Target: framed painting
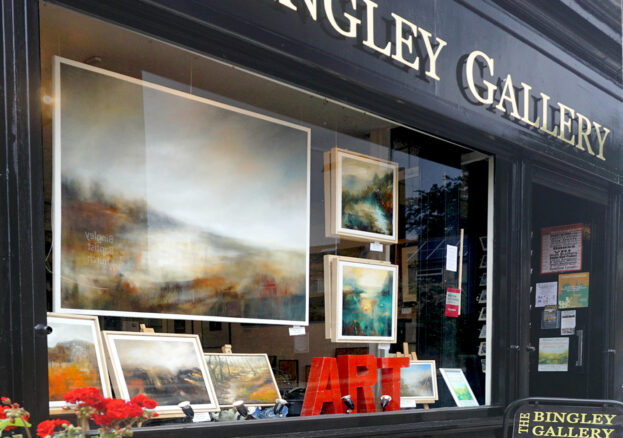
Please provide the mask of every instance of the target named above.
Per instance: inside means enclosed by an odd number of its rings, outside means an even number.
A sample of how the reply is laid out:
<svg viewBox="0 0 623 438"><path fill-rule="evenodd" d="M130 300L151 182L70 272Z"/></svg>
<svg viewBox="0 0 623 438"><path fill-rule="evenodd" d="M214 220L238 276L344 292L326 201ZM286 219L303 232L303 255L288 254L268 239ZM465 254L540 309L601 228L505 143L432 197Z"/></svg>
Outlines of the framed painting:
<svg viewBox="0 0 623 438"><path fill-rule="evenodd" d="M400 387L401 401L406 400L412 400L418 403L433 403L438 400L436 365L434 360L411 360L409 367L400 369Z"/></svg>
<svg viewBox="0 0 623 438"><path fill-rule="evenodd" d="M279 360L278 367L279 370L285 373L293 386L298 386L298 360Z"/></svg>
<svg viewBox="0 0 623 438"><path fill-rule="evenodd" d="M457 406L459 407L478 406L479 404L465 376L460 368L441 368L439 369L446 384Z"/></svg>
<svg viewBox="0 0 623 438"><path fill-rule="evenodd" d="M161 416L183 416L179 403L188 400L196 412L219 411L219 406L203 354L198 335L175 334L137 333L102 331L108 356L114 390L117 397L127 400L142 393L159 403L156 410Z"/></svg>
<svg viewBox="0 0 623 438"><path fill-rule="evenodd" d="M276 399L281 396L271 368L267 354L236 354L206 353L204 355L208 370L221 408L232 407L234 402L238 400L243 400L247 406L273 406Z"/></svg>
<svg viewBox="0 0 623 438"><path fill-rule="evenodd" d="M403 247L401 251L401 264L402 302L417 302L417 282L418 260L418 246L410 246L408 247Z"/></svg>
<svg viewBox="0 0 623 438"><path fill-rule="evenodd" d="M392 343L396 342L397 328L397 297L398 269L397 265L370 261L363 259L356 261L348 260L338 257L332 260L333 265L332 274L334 281L332 300L332 314L336 315L332 322L334 327L332 333L334 342L349 342Z"/></svg>
<svg viewBox="0 0 623 438"><path fill-rule="evenodd" d="M397 243L398 169L397 163L335 147L325 154L325 208L328 209L326 216L329 235L354 240L393 243Z"/></svg>
<svg viewBox="0 0 623 438"><path fill-rule="evenodd" d="M87 386L97 388L106 397L112 396L105 356L101 340L98 320L96 316L66 315L47 313L47 324L52 328L52 332L47 336L48 348L49 407L51 415L67 413L63 408L67 405L64 399L64 394L74 389Z"/></svg>
<svg viewBox="0 0 623 438"><path fill-rule="evenodd" d="M54 145L53 178L54 266L54 308L56 312L126 317L294 325L308 325L310 153L310 129L264 114L206 98L186 93L56 56L54 63L55 98L53 131Z"/></svg>

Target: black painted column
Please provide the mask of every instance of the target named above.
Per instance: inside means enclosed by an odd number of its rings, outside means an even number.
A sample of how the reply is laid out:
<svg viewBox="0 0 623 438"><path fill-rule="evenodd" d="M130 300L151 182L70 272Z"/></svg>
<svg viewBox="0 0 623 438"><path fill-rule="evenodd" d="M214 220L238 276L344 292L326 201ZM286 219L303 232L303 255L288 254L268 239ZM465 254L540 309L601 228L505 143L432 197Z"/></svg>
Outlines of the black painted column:
<svg viewBox="0 0 623 438"><path fill-rule="evenodd" d="M47 416L47 350L45 336L36 335L34 328L37 323L45 324L46 316L44 249L43 178L40 108L40 89L38 2L34 0L1 0L0 5L0 54L2 81L0 85L0 350L0 394L8 396L21 403L30 411L36 422Z"/></svg>

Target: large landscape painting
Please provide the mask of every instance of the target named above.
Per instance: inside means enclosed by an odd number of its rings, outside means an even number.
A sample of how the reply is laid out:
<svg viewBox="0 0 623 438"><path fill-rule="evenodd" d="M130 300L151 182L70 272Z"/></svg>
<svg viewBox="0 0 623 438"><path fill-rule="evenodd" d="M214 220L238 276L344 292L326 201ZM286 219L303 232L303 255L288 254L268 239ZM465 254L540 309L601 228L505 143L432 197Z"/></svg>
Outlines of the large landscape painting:
<svg viewBox="0 0 623 438"><path fill-rule="evenodd" d="M160 410L176 406L183 401L188 401L197 408L207 410L216 409L216 404L212 394L212 387L204 364L199 342L195 336L175 335L134 335L126 333L104 332L117 386L118 395L124 398L131 398L139 394L144 394L157 402Z"/></svg>
<svg viewBox="0 0 623 438"><path fill-rule="evenodd" d="M259 405L273 405L279 396L279 392L266 354L205 354L206 363L221 407L232 406L234 401L243 400L248 406Z"/></svg>
<svg viewBox="0 0 623 438"><path fill-rule="evenodd" d="M396 314L396 280L397 270L395 265L384 266L372 264L345 262L339 262L339 271L341 280L338 286L338 313L339 335L345 339L352 339L386 341L392 340L395 336Z"/></svg>
<svg viewBox="0 0 623 438"><path fill-rule="evenodd" d="M48 367L50 408L60 408L65 405L63 398L64 394L74 389L87 386L98 388L106 397L111 395L107 379L108 379L99 338L96 317L73 318L48 315L48 325L54 330L47 336L48 348Z"/></svg>
<svg viewBox="0 0 623 438"><path fill-rule="evenodd" d="M307 324L307 293L309 222L309 129L212 101L57 58L55 128L55 242L55 307L57 311L106 315L213 320L283 324Z"/></svg>

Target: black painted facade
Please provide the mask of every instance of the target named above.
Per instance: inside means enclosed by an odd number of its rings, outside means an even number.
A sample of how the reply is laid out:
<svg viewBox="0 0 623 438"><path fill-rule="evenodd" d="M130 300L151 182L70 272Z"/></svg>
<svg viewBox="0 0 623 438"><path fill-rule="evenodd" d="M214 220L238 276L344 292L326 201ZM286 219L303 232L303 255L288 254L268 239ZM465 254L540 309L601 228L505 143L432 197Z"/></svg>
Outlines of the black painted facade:
<svg viewBox="0 0 623 438"><path fill-rule="evenodd" d="M538 184L604 205L604 277L603 351L591 352L604 357L600 387L592 388L590 397L623 400L621 361L623 326L620 318L623 271L623 123L620 24L600 2L469 0L381 0L373 13L376 43L381 48L392 39L392 12L445 41L435 65L439 81L426 74L431 68L422 41L414 41L421 55L419 72L365 45L366 2L335 2L335 16L343 17L344 10L363 22L355 39L341 36L328 22L322 1L318 1L318 18L313 20L303 0L293 0L298 12L273 0L65 0L55 2L352 105L436 136L494 155L496 160L494 195L494 306L492 407L337 416L219 425L172 427L137 432L135 436L246 436L302 434L306 436L495 436L501 428L503 407L513 400L530 395L529 301L533 185ZM39 108L38 2L31 0L3 0L1 9L3 79L2 88L2 124L0 226L0 394L9 394L30 408L36 420L45 418L47 409L47 363L45 337L34 328L46 320L41 142ZM590 139L594 156L582 149L512 116L508 99L503 110L496 109L507 74L511 75L521 116L527 83L531 88L530 108L543 111L543 93L550 97L548 110L560 118L559 102L610 130L599 159L594 124ZM476 67L474 77L482 93L483 78L498 86L493 105L480 104L468 89L465 60L477 49L495 60L493 72ZM579 135L577 118L566 138ZM557 124L552 118L549 131ZM534 121L534 111L527 118Z"/></svg>

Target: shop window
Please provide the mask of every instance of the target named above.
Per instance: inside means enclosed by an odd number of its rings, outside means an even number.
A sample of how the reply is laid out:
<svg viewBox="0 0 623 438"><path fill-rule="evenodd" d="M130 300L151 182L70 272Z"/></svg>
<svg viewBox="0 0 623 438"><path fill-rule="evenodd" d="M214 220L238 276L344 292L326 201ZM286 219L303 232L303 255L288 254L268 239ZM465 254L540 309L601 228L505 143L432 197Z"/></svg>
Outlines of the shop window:
<svg viewBox="0 0 623 438"><path fill-rule="evenodd" d="M404 354L405 344L421 363L402 371L402 400L393 400L395 408L447 407L484 405L490 402L491 286L491 207L492 159L478 152L425 135L396 123L229 65L48 3L41 4L41 50L46 213L49 278L48 298L57 326L48 346L52 406L62 406L59 373L91 367L89 375L75 381L107 389L121 399L144 391L169 413L183 415L177 404L188 399L200 410L224 412L213 417L232 420L234 402L272 406L277 396L288 400L289 417L300 414L314 358L369 354L379 358ZM96 348L99 360L108 357L108 374L97 373L97 361L79 363L71 350L94 342L93 338L65 328L72 324L104 331L104 343ZM373 402L380 411L381 384L378 378ZM207 355L203 364L193 363L196 350ZM219 356L225 345L231 346L231 355Z"/></svg>

